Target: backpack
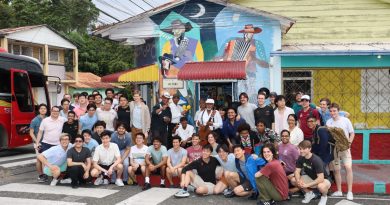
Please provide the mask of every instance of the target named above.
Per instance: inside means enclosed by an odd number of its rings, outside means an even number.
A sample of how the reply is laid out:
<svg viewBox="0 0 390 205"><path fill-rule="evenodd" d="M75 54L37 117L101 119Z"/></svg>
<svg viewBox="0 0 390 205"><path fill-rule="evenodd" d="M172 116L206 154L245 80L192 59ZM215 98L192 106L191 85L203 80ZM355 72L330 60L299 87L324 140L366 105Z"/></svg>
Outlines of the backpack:
<svg viewBox="0 0 390 205"><path fill-rule="evenodd" d="M348 138L346 137L344 132L343 129L336 127L327 127L328 130L332 139L329 139L328 143L334 146L335 147L337 152L348 150L350 148Z"/></svg>

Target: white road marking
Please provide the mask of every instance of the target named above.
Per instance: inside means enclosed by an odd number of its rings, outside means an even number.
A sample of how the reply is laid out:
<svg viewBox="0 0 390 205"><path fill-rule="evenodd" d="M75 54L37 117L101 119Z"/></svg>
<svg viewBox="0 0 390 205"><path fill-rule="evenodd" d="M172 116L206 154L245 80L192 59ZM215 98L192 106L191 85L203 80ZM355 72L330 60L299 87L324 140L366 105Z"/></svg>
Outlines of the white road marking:
<svg viewBox="0 0 390 205"><path fill-rule="evenodd" d="M31 159L29 160L21 161L8 163L4 164L0 164L0 167L7 168L18 166L23 166L29 164L34 164L36 161L36 159Z"/></svg>
<svg viewBox="0 0 390 205"><path fill-rule="evenodd" d="M147 204L150 205L154 205L158 204L167 199L173 195L181 189L163 188L153 188L146 191L144 191L116 204L117 205L143 205Z"/></svg>
<svg viewBox="0 0 390 205"><path fill-rule="evenodd" d="M85 197L102 198L115 193L119 191L118 190L114 190L95 188L83 188L73 189L69 186L54 186L34 184L11 183L1 186L0 187L0 191L19 192L35 193L42 194L56 194L63 195L80 196Z"/></svg>
<svg viewBox="0 0 390 205"><path fill-rule="evenodd" d="M356 194L354 197L354 200L368 200L383 201L390 201L390 198L382 198L366 197L356 197ZM345 197L330 197L332 196L328 197L328 198L339 199L345 199Z"/></svg>
<svg viewBox="0 0 390 205"><path fill-rule="evenodd" d="M85 205L86 203L68 202L59 201L45 200L30 199L20 198L1 197L0 196L0 200L1 204L5 204L20 205L32 204L47 205Z"/></svg>
<svg viewBox="0 0 390 205"><path fill-rule="evenodd" d="M345 200L342 200L339 202L334 205L362 205L348 200L343 199Z"/></svg>
<svg viewBox="0 0 390 205"><path fill-rule="evenodd" d="M34 157L37 155L35 154L23 154L21 155L9 156L0 158L0 162L8 161L13 160L21 159L26 158Z"/></svg>

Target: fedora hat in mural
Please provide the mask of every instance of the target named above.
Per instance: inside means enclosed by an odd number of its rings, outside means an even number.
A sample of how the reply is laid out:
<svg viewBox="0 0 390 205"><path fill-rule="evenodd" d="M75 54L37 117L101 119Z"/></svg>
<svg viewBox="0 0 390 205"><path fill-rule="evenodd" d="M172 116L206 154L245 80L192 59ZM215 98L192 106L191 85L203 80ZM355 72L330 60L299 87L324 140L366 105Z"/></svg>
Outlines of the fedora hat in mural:
<svg viewBox="0 0 390 205"><path fill-rule="evenodd" d="M163 60L167 60L171 61L171 64L176 64L176 61L175 63L174 58L172 54L164 53L162 57L161 55L159 58L159 61L162 62Z"/></svg>
<svg viewBox="0 0 390 205"><path fill-rule="evenodd" d="M258 27L254 27L253 24L249 24L245 25L244 29L237 32L240 33L254 33L254 34L262 32L262 29Z"/></svg>
<svg viewBox="0 0 390 205"><path fill-rule="evenodd" d="M178 19L176 20L175 20L171 22L171 26L170 26L166 28L162 29L161 30L167 33L173 34L172 29L184 29L186 33L187 32L189 31L193 28L190 22L184 23L179 19Z"/></svg>

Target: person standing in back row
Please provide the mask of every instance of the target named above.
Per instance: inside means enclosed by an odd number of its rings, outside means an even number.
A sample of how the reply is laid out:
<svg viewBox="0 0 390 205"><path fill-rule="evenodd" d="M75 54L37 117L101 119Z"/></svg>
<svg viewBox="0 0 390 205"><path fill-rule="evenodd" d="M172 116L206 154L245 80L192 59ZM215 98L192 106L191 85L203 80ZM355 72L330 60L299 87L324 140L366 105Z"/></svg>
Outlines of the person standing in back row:
<svg viewBox="0 0 390 205"><path fill-rule="evenodd" d="M254 111L255 111L257 107L255 104L249 103L249 98L247 93L244 92L240 94L239 97L241 104L237 109L238 115L244 119L250 126L252 131L254 131L256 130L255 121Z"/></svg>

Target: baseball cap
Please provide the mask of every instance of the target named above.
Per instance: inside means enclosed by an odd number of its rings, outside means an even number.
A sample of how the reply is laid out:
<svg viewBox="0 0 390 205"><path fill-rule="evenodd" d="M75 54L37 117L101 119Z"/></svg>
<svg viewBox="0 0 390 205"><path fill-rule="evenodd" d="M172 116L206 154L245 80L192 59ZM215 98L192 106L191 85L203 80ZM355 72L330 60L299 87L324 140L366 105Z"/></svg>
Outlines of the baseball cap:
<svg viewBox="0 0 390 205"><path fill-rule="evenodd" d="M310 101L310 96L308 95L303 95L301 98L301 100L305 99L309 101Z"/></svg>
<svg viewBox="0 0 390 205"><path fill-rule="evenodd" d="M207 99L205 103L208 104L214 104L214 99Z"/></svg>
<svg viewBox="0 0 390 205"><path fill-rule="evenodd" d="M169 93L168 92L164 92L162 96L163 97L170 99L171 97Z"/></svg>

